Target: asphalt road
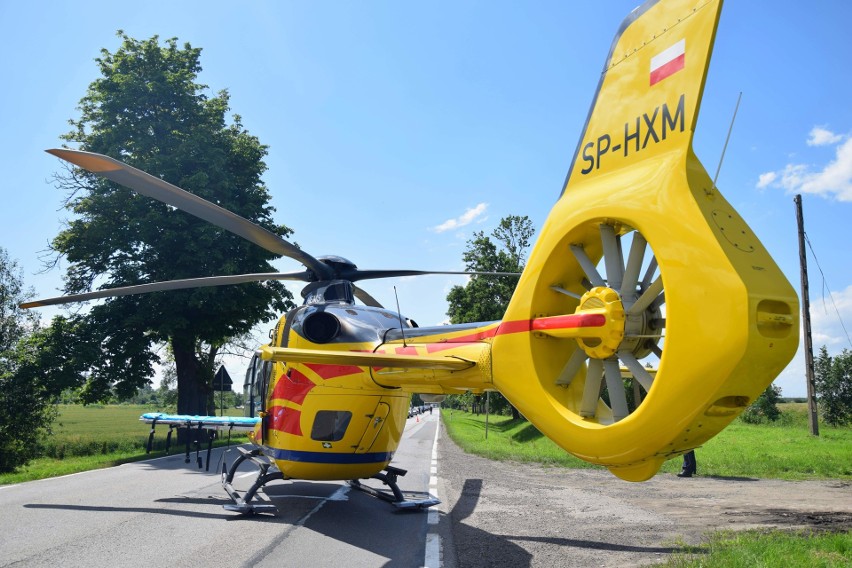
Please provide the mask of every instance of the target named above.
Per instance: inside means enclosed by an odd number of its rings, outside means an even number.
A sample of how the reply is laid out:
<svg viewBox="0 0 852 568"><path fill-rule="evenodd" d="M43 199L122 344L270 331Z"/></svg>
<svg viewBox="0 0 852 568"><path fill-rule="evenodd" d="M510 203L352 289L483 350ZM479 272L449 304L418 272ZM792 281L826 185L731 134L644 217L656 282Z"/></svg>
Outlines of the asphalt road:
<svg viewBox="0 0 852 568"><path fill-rule="evenodd" d="M230 502L220 485L220 477L215 466L221 451L214 453L210 473L195 468L181 455L0 488L0 566L195 566L294 566L401 567L422 566L425 561L428 513L420 510L403 511L340 482L276 481L267 486L264 497L278 506L279 515L242 516L222 510L221 505ZM438 415L427 415L409 420L393 464L410 472L398 481L403 491L427 491ZM244 463L233 485L246 489L253 482L252 466Z"/></svg>
<svg viewBox="0 0 852 568"><path fill-rule="evenodd" d="M410 472L399 481L403 491L429 491L444 502L428 511L400 511L341 482L272 482L262 496L278 506L280 515L245 517L224 511L220 505L228 502L216 473L204 473L184 464L182 455L53 479L0 488L0 566L177 566L410 567L427 566L431 568L636 566L659 563L686 544L700 544L712 530L774 527L852 531L852 483L845 480L791 482L745 478L697 477L685 480L665 473L643 483L622 482L604 470L572 470L506 462L494 462L464 453L440 432L437 413L409 420L393 464ZM254 478L248 464L234 485L246 489Z"/></svg>

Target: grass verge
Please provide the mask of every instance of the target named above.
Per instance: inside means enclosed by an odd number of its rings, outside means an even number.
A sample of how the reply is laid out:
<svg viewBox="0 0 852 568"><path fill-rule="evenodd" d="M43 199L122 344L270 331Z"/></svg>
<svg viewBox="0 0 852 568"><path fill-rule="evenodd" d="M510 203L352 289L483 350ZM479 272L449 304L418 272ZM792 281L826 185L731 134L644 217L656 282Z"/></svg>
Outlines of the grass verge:
<svg viewBox="0 0 852 568"><path fill-rule="evenodd" d="M0 485L18 483L97 469L164 456L167 427L158 427L151 454L146 453L150 427L138 420L141 414L159 410L142 405L60 405L58 418L52 435L43 440L39 452L41 456L12 473L0 474ZM244 444L248 440L244 433L231 435L231 444ZM170 454L183 453L185 446L177 447L173 438ZM218 446L226 444L226 440L219 440L213 445Z"/></svg>
<svg viewBox="0 0 852 568"><path fill-rule="evenodd" d="M835 568L848 567L852 562L852 533L824 533L769 531L748 530L739 532L725 531L712 534L707 544L695 547L685 547L684 551L673 554L666 562L657 566L682 568L775 567L808 567Z"/></svg>
<svg viewBox="0 0 852 568"><path fill-rule="evenodd" d="M796 405L781 410L789 415L778 423L754 425L736 421L718 435L696 451L699 474L707 476L771 478L790 480L819 479L852 479L852 428L833 428L822 426L819 437L813 437L808 432L805 416L803 425L799 415L803 412ZM599 468L572 456L545 437L529 422L502 416L489 416L489 439L485 440L485 416L444 409L441 415L451 438L467 452L491 459L538 463L571 468ZM679 458L665 463L660 471L673 473L680 470L681 462Z"/></svg>

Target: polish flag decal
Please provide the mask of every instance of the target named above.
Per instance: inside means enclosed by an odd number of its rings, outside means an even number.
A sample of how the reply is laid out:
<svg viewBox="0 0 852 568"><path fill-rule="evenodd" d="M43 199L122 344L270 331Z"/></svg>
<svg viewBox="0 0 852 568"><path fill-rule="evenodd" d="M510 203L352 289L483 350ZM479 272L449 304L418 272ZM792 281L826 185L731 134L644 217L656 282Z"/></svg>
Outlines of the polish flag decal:
<svg viewBox="0 0 852 568"><path fill-rule="evenodd" d="M685 39L682 39L652 58L650 64L650 85L652 86L684 68L685 60Z"/></svg>

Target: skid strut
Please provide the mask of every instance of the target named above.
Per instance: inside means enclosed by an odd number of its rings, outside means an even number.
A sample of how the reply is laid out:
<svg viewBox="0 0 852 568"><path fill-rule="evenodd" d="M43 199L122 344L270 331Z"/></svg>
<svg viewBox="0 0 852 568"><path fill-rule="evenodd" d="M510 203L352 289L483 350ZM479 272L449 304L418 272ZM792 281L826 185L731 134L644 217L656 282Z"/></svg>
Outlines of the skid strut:
<svg viewBox="0 0 852 568"><path fill-rule="evenodd" d="M260 449L249 450L241 447L236 447L240 454L228 470L224 461L222 467L222 486L235 503L223 505L224 509L244 514L269 513L278 513L277 509L274 504L251 502L260 488L270 481L285 479L282 472L278 471L270 460L263 455ZM259 469L258 475L251 487L242 495L232 486L232 482L239 466L247 459L256 465ZM270 468L275 470L270 472Z"/></svg>
<svg viewBox="0 0 852 568"><path fill-rule="evenodd" d="M391 503L398 508L407 509L421 509L440 504L439 500L427 492L409 491L402 492L397 483L397 478L405 475L408 471L388 465L384 469L384 473L377 473L368 479L377 479L383 482L390 490L379 489L363 484L358 479L348 480L349 486Z"/></svg>

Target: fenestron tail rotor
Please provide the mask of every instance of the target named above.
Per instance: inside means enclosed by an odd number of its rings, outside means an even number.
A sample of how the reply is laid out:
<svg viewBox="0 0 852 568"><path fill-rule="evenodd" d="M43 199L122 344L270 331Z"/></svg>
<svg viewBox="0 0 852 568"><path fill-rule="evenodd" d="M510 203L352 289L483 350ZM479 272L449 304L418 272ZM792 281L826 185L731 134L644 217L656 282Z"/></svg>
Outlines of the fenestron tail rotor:
<svg viewBox="0 0 852 568"><path fill-rule="evenodd" d="M636 410L653 385L656 368L662 356L665 322L662 311L665 300L662 277L657 272L657 262L652 250L649 261L645 260L649 247L646 239L640 232L624 226L601 222L596 231L588 231L588 241L569 245L570 255L582 269L575 282L551 286L552 291L580 300L574 315L601 316L600 321L589 327L576 326L570 335L576 342L576 347L554 378L556 385L570 389L574 398L572 406L581 418L603 424L610 424L620 421ZM586 250L603 255L599 262L594 262ZM623 254L625 239L630 243L626 263ZM565 288L586 290L584 294L575 293ZM566 337L564 330L558 336Z"/></svg>
<svg viewBox="0 0 852 568"><path fill-rule="evenodd" d="M661 276L657 274L657 263L652 251L648 266L643 266L649 243L640 232L633 230L620 234L612 224L601 223L599 227L600 244L591 244L592 248L603 251L602 267L605 272L601 275L585 253L583 246L571 246L571 252L583 269L588 281L602 283L598 286L587 287L587 292L581 297L577 313L598 310L607 303L616 325L610 327L608 337L601 338L599 333L577 339L578 347L567 371L558 377L558 384L568 386L584 361L590 360L582 393L579 415L604 423L620 421L636 410L652 387L656 365L663 353L662 345L665 322L662 311L665 299ZM632 239L625 266L622 245L624 237ZM606 386L606 402L601 396L602 384ZM632 394L632 401L628 401L628 393ZM644 278L639 279L644 267Z"/></svg>

